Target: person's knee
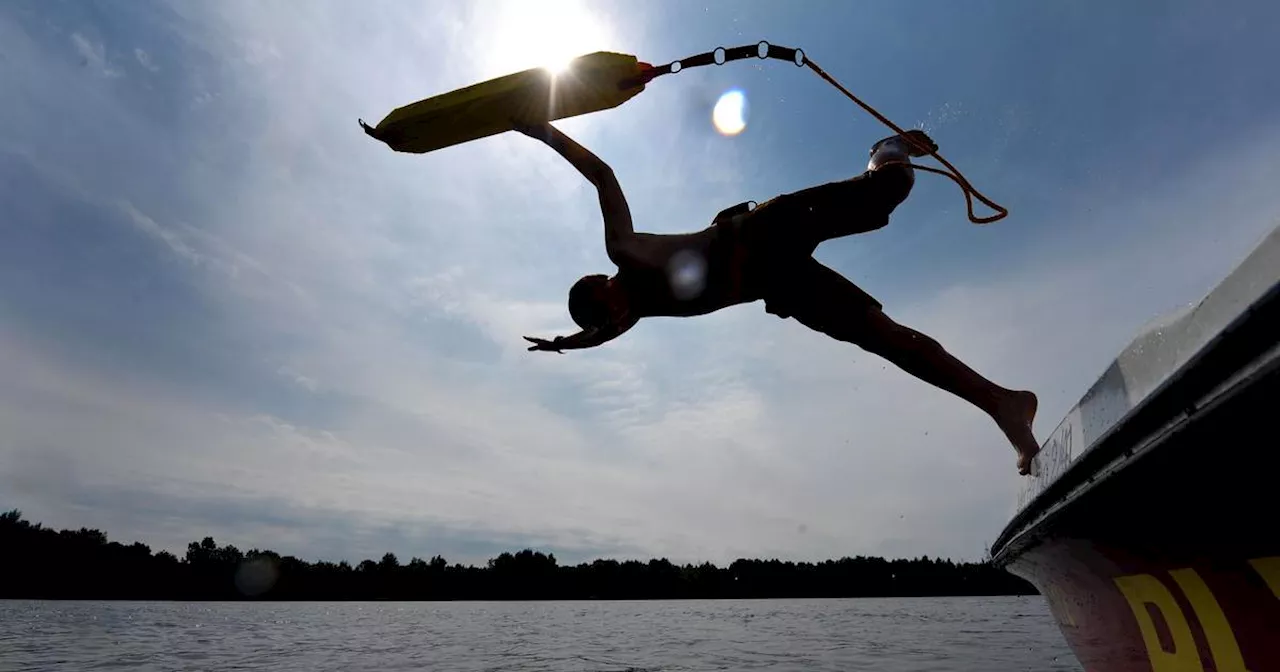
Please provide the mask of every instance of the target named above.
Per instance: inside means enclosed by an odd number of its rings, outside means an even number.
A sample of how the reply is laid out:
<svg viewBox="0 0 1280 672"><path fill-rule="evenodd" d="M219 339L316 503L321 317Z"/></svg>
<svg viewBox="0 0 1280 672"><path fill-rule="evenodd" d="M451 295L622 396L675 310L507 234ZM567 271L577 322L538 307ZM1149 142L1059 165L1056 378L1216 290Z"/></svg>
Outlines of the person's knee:
<svg viewBox="0 0 1280 672"><path fill-rule="evenodd" d="M793 315L796 320L809 328L824 334L836 340L855 345L870 353L879 355L892 350L894 337L890 328L884 327L871 311L838 312L834 311L820 312L800 311Z"/></svg>
<svg viewBox="0 0 1280 672"><path fill-rule="evenodd" d="M899 349L895 344L900 341L891 330L878 327L864 326L851 334L851 337L846 339L869 353L882 356Z"/></svg>
<svg viewBox="0 0 1280 672"><path fill-rule="evenodd" d="M841 215L837 215L831 223L834 230L829 233L829 237L859 233L865 233L881 229L889 224L891 215L910 193L911 187L910 178L904 176L893 167L887 167L868 174L867 178L872 188L867 189L865 184L859 186L858 198L851 198L845 202L846 209Z"/></svg>
<svg viewBox="0 0 1280 672"><path fill-rule="evenodd" d="M880 202L886 217L910 195L914 182L914 174L911 168L904 166L886 166L872 173L877 184L877 190Z"/></svg>

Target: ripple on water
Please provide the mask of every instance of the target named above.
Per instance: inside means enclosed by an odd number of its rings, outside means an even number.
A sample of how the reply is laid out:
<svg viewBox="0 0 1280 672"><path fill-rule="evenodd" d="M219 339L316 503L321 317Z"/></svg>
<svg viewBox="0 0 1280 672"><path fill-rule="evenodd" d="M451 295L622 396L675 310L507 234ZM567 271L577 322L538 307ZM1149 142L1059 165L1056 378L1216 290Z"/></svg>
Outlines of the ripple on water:
<svg viewBox="0 0 1280 672"><path fill-rule="evenodd" d="M266 669L287 671L360 670L447 670L459 672L686 672L707 670L832 671L876 670L884 672L1023 670L1080 671L1040 597L834 600L493 603L221 603L0 601L0 670L69 670L120 669L159 671Z"/></svg>

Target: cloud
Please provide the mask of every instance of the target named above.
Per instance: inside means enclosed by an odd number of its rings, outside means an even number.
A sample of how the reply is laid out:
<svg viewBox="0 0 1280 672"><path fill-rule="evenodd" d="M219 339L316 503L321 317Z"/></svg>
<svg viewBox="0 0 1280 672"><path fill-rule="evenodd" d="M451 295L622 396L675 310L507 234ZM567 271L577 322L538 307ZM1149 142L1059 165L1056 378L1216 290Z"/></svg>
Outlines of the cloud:
<svg viewBox="0 0 1280 672"><path fill-rule="evenodd" d="M122 77L123 72L111 66L106 56L104 43L98 42L93 42L81 34L77 32L71 35L71 41L76 51L80 55L82 65L108 78Z"/></svg>
<svg viewBox="0 0 1280 672"><path fill-rule="evenodd" d="M163 244L173 254L194 266L203 268L226 275L233 280L239 278L243 269L255 275L260 282L270 275L269 271L257 260L231 246L217 236L188 225L162 225L128 201L120 201L117 206L141 233Z"/></svg>
<svg viewBox="0 0 1280 672"><path fill-rule="evenodd" d="M134 53L136 59L141 66L154 73L160 70L159 66L153 62L151 55L146 51L140 48L135 48Z"/></svg>
<svg viewBox="0 0 1280 672"><path fill-rule="evenodd" d="M3 135L5 182L32 187L13 207L27 226L0 239L30 258L4 257L5 286L37 289L0 293L0 480L30 517L55 525L91 525L177 551L198 536L310 556L356 559L383 551L475 561L522 544L550 548L566 559L607 555L724 561L740 555L817 559L856 553L977 557L1011 512L1017 483L1012 452L989 418L872 356L746 305L697 319L650 319L607 347L564 355L527 353L520 337L569 331L564 292L577 275L607 267L595 194L570 167L528 138L503 135L426 156L394 155L353 124L432 92L470 83L484 63L464 47L484 37L498 6L453 5L432 13L389 4L363 9L360 22L325 7L231 2L173 6L165 30L135 41L166 57L152 93L75 89L38 100L68 111L77 141L37 144ZM1097 208L1097 192L1062 195L1045 221L1012 218L965 240L1021 240L987 268L920 256L909 243L937 234L942 215L913 201L884 233L823 246L819 256L885 298L891 316L932 335L997 382L1040 392L1042 437L1142 322L1203 292L1271 225L1279 135L1263 127L1201 162L1169 170L1163 191L1132 191ZM673 118L667 112L680 101L713 100L716 87L692 77L673 80L604 117L572 119L560 125L615 165L643 230L669 232L699 227L724 206L764 195L804 177L765 154L768 104L758 103L751 130L732 142L713 133L705 105ZM36 44L23 53L48 81L72 82ZM975 113L960 102L930 115L929 124L964 126ZM88 65L110 69L103 44L72 38ZM647 34L644 16L607 16L630 37ZM1093 178L1116 186L1139 183L1119 165ZM951 281L932 267L948 264L967 272ZM42 117L25 108L15 113L30 126ZM921 185L924 204L944 188ZM651 41L632 51L671 51Z"/></svg>
<svg viewBox="0 0 1280 672"><path fill-rule="evenodd" d="M120 208L131 220L141 232L162 242L174 253L193 264L198 265L207 261L207 257L199 253L176 232L160 225L151 218L138 210L128 201L120 203Z"/></svg>

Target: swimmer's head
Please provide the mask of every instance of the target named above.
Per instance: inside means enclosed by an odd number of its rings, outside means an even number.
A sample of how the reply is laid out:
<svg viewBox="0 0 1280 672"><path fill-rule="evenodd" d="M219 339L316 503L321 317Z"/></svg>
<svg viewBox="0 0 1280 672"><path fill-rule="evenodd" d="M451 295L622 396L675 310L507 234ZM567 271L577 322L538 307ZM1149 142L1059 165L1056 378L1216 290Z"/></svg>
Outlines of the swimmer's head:
<svg viewBox="0 0 1280 672"><path fill-rule="evenodd" d="M625 296L607 275L600 274L591 274L583 277L576 281L569 291L568 306L570 316L579 327L585 330L605 327L616 320L619 315L625 311Z"/></svg>

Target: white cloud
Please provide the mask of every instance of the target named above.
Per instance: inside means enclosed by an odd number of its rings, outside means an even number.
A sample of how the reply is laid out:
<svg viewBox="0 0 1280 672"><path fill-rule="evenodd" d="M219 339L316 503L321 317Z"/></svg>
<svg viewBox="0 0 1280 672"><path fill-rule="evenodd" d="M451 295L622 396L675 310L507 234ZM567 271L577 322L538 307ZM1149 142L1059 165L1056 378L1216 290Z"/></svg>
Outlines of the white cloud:
<svg viewBox="0 0 1280 672"><path fill-rule="evenodd" d="M136 59L141 66L154 73L160 70L159 66L155 64L150 54L146 51L140 48L135 48L134 53Z"/></svg>
<svg viewBox="0 0 1280 672"><path fill-rule="evenodd" d="M206 257L199 253L177 233L170 229L163 227L150 217L140 211L128 201L119 204L121 209L141 232L162 242L174 253L193 264L198 265L207 261ZM234 276L233 266L231 272Z"/></svg>
<svg viewBox="0 0 1280 672"><path fill-rule="evenodd" d="M107 59L104 44L100 42L93 42L81 34L77 32L71 35L72 44L81 58L84 65L89 68L108 78L122 77L123 72L111 66Z"/></svg>

